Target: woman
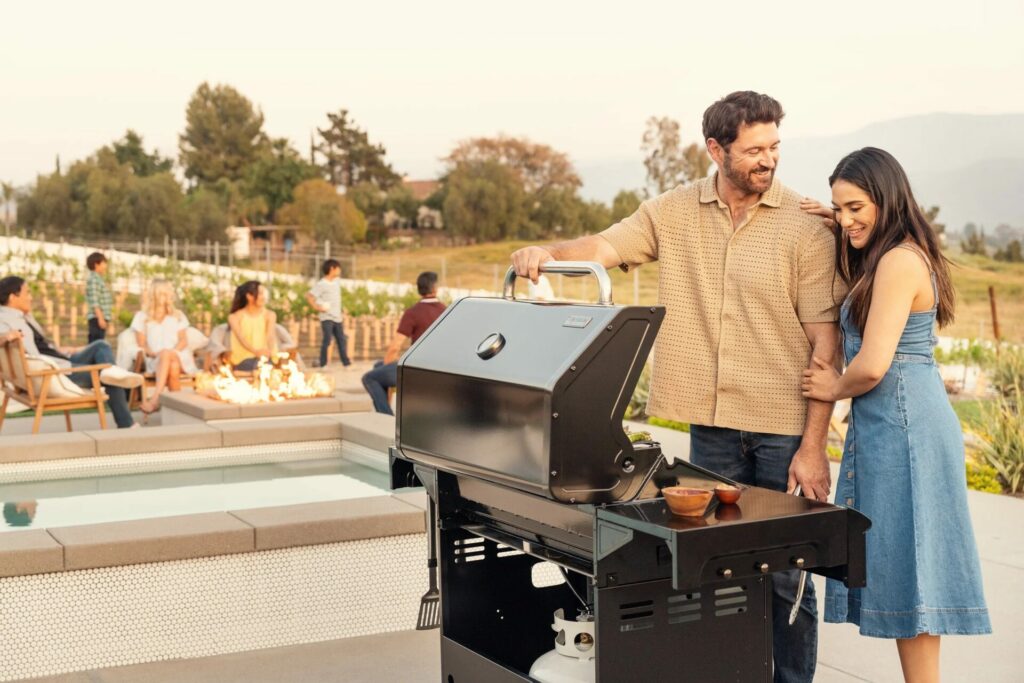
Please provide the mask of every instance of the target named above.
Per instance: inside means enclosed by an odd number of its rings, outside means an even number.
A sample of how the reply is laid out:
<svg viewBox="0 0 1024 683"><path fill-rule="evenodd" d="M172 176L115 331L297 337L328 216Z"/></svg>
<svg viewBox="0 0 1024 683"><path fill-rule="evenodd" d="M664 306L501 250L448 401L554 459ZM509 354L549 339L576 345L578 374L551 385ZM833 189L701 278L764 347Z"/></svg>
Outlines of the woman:
<svg viewBox="0 0 1024 683"><path fill-rule="evenodd" d="M267 291L258 281L247 281L236 289L228 321L230 332L230 365L235 369L243 371L251 371L255 369L260 357L271 357L276 350L276 338L275 334L276 314L266 307Z"/></svg>
<svg viewBox="0 0 1024 683"><path fill-rule="evenodd" d="M960 424L950 405L933 357L933 326L951 323L954 313L954 292L948 267L933 230L917 204L902 166L888 153L877 148L863 148L842 159L830 178L833 206L831 212L815 202L805 202L804 209L835 220L842 232L837 232L837 269L850 291L839 312L847 367L841 375L824 359L814 358L814 368L803 373L803 396L829 402L852 396L852 410L835 501L858 509L873 521L867 536L867 587L849 590L836 580L827 581L825 620L858 624L863 635L895 639L906 681L939 681L939 637L944 634L983 634L992 632L982 590L980 567L967 506L963 443Z"/></svg>
<svg viewBox="0 0 1024 683"><path fill-rule="evenodd" d="M187 345L186 331L190 325L185 315L175 307L175 293L169 281L158 279L152 282L143 299L143 309L134 316L131 325L139 347L145 354L146 372L155 374L155 389L153 395L141 404L140 409L147 415L158 409L160 396L165 387L172 391L178 391L181 387L180 378L182 374L195 374L196 368L193 356Z"/></svg>

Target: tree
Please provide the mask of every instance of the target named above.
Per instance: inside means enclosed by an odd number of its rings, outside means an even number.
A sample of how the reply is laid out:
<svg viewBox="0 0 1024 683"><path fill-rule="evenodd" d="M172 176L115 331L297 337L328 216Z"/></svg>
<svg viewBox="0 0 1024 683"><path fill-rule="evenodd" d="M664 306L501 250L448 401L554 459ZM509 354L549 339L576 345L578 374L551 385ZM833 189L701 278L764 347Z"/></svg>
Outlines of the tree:
<svg viewBox="0 0 1024 683"><path fill-rule="evenodd" d="M640 206L642 202L642 198L638 192L629 190L621 190L615 197L612 204L610 219L612 223L616 223L633 214Z"/></svg>
<svg viewBox="0 0 1024 683"><path fill-rule="evenodd" d="M338 194L334 186L320 178L303 181L294 189L294 201L283 206L278 213L281 224L296 225L314 236L318 241L327 240L341 244L350 244L364 239L366 232L366 218L350 200Z"/></svg>
<svg viewBox="0 0 1024 683"><path fill-rule="evenodd" d="M517 174L510 168L494 160L459 163L447 177L442 211L445 225L454 239L467 242L488 241L512 238L532 238L536 231L529 219L527 208L527 195Z"/></svg>
<svg viewBox="0 0 1024 683"><path fill-rule="evenodd" d="M964 229L964 236L961 240L961 249L964 254L974 254L984 256L988 255L985 240L984 229L978 230L974 223L967 223Z"/></svg>
<svg viewBox="0 0 1024 683"><path fill-rule="evenodd" d="M243 194L250 199L261 198L266 207L267 218L273 217L280 207L292 201L294 188L303 181L317 177L320 170L304 160L286 138L278 138L271 141L268 147L262 151L254 163L246 169L242 187Z"/></svg>
<svg viewBox="0 0 1024 683"><path fill-rule="evenodd" d="M1020 240L1014 239L1007 243L1005 247L996 251L993 257L997 260L1009 262L1024 262L1024 251L1022 251L1022 244Z"/></svg>
<svg viewBox="0 0 1024 683"><path fill-rule="evenodd" d="M2 182L0 185L0 192L1 190L5 208L4 221L5 229L9 230L10 226L10 204L15 196L15 189L12 183Z"/></svg>
<svg viewBox="0 0 1024 683"><path fill-rule="evenodd" d="M266 137L262 129L264 120L262 113L242 94L228 85L211 86L204 82L193 93L186 110L186 129L179 137L180 162L187 178L202 184L213 183L223 178L233 181L241 180L247 167L255 161L266 145Z"/></svg>
<svg viewBox="0 0 1024 683"><path fill-rule="evenodd" d="M926 219L929 223L936 234L941 235L945 234L945 224L937 222L937 218L941 207L934 205L929 208L925 208L924 206L920 206L921 211L924 213Z"/></svg>
<svg viewBox="0 0 1024 683"><path fill-rule="evenodd" d="M158 173L171 171L173 164L173 159L161 157L155 148L152 153L147 153L143 146L142 137L132 129L128 129L125 135L122 139L112 143L112 152L119 163L129 165L136 176L145 177Z"/></svg>
<svg viewBox="0 0 1024 683"><path fill-rule="evenodd" d="M189 237L195 237L184 210L184 196L181 187L170 173L162 172L139 178L133 178L127 185L116 212L116 233L121 236L138 238L162 238L164 234Z"/></svg>
<svg viewBox="0 0 1024 683"><path fill-rule="evenodd" d="M222 200L222 196L212 189L204 187L200 187L187 195L184 204L185 218L187 222L187 235L197 240L209 239L218 242L224 242L226 238L226 228L235 221L229 221L227 212Z"/></svg>
<svg viewBox="0 0 1024 683"><path fill-rule="evenodd" d="M693 143L686 147L681 146L678 122L668 117L650 117L646 123L646 129L642 137L641 151L645 153L644 165L647 170L647 183L659 194L663 193L681 184L705 177L710 169L711 161L703 147Z"/></svg>
<svg viewBox="0 0 1024 683"><path fill-rule="evenodd" d="M521 182L526 192L531 194L547 190L564 190L575 191L582 185L581 181L567 155L544 144L535 143L525 138L515 138L503 135L492 138L474 138L461 141L445 160L451 172L460 164L476 162L495 162L511 169Z"/></svg>
<svg viewBox="0 0 1024 683"><path fill-rule="evenodd" d="M327 113L329 124L326 128L316 130L322 140L314 149L325 157L323 169L331 184L348 188L363 182L370 182L385 190L400 181L400 177L385 160L386 150L382 145L374 145L369 142L368 134L354 125L349 119L348 110L342 109L335 113Z"/></svg>

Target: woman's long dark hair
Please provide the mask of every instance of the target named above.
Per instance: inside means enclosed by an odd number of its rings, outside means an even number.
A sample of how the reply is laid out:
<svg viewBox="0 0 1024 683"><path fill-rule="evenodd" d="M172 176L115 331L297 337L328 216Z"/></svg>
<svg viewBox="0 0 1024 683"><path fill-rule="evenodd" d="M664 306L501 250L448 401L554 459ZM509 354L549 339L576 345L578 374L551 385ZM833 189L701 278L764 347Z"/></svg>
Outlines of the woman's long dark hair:
<svg viewBox="0 0 1024 683"><path fill-rule="evenodd" d="M949 262L941 252L937 236L914 197L904 169L892 155L878 148L866 147L849 154L840 161L829 179L830 187L840 180L848 181L865 192L877 208L876 220L870 242L862 249L853 248L836 221L836 266L840 276L850 288L850 309L853 320L862 332L865 328L873 292L873 282L879 261L890 250L907 241L914 243L923 251L936 278L937 292L937 318L940 328L948 325L954 319L955 295L949 270Z"/></svg>
<svg viewBox="0 0 1024 683"><path fill-rule="evenodd" d="M237 287L231 306L230 313L233 313L246 307L248 303L247 295L251 295L255 301L259 293L259 289L261 285L258 281L252 280L245 282Z"/></svg>

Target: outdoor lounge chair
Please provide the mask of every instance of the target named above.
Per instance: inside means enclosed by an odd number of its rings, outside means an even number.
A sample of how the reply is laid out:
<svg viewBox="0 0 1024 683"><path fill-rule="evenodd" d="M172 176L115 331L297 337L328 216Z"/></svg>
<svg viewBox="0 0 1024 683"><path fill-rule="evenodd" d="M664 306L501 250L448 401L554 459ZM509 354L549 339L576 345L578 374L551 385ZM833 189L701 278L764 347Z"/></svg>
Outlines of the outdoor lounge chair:
<svg viewBox="0 0 1024 683"><path fill-rule="evenodd" d="M142 402L146 400L147 389L152 389L155 385L155 373L145 371L145 353L138 346L134 330L128 328L120 333L117 338L118 351L117 356L117 362L119 366L143 376L143 383L140 387L129 390L129 407L133 410L137 409ZM187 331L190 349L194 354L197 349L203 349L208 343L209 339L198 330L190 327ZM181 373L180 378L181 386L193 386L194 377L186 373Z"/></svg>
<svg viewBox="0 0 1024 683"><path fill-rule="evenodd" d="M42 417L47 412L61 411L65 415L67 431L72 431L70 411L85 408L96 408L101 429L106 429L105 403L107 398L99 379L99 372L110 365L102 364L63 368L58 366L53 359L26 355L21 338L0 343L0 379L3 385L4 400L0 410L0 430L3 423L8 402L12 399L27 406L35 411L32 433L38 433ZM68 375L81 372L91 373L93 386L90 390L80 387L69 379Z"/></svg>
<svg viewBox="0 0 1024 683"><path fill-rule="evenodd" d="M221 365L229 364L230 352L230 336L227 323L222 323L211 330L208 346L204 350L205 357L204 369L213 370ZM301 368L305 367L303 361L298 352L298 346L286 328L278 323L275 328L277 347L280 351L287 353ZM240 377L248 377L253 374L232 369L233 374Z"/></svg>

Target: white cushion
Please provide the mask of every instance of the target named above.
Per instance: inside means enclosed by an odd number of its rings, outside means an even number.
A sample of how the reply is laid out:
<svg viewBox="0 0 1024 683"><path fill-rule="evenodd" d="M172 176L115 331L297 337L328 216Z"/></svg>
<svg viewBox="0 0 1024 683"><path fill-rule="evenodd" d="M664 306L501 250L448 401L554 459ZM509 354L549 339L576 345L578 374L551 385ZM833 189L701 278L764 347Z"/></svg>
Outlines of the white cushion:
<svg viewBox="0 0 1024 683"><path fill-rule="evenodd" d="M134 368L139 349L135 331L129 327L118 334L116 342L117 346L115 364L121 368L132 371Z"/></svg>
<svg viewBox="0 0 1024 683"><path fill-rule="evenodd" d="M203 349L209 344L210 339L199 330L193 327L188 327L186 330L187 346L188 349L193 352Z"/></svg>
<svg viewBox="0 0 1024 683"><path fill-rule="evenodd" d="M56 375L50 380L48 398L76 398L93 395L93 390L80 387L65 375ZM54 368L61 369L60 365L54 358L45 356L26 356L27 371L30 373ZM31 377L34 391L38 394L42 390L43 377Z"/></svg>

